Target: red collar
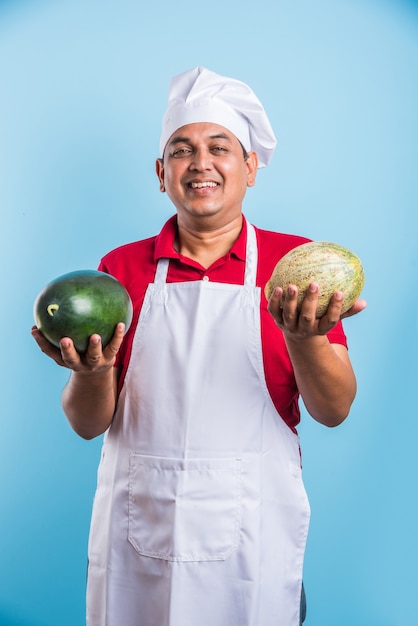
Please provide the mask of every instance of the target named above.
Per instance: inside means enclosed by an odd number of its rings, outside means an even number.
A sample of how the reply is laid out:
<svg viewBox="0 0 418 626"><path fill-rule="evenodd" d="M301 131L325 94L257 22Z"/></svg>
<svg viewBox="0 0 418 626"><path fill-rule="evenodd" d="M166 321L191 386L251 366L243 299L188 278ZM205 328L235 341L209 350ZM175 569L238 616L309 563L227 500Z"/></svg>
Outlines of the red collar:
<svg viewBox="0 0 418 626"><path fill-rule="evenodd" d="M177 232L177 215L174 215L165 223L160 233L156 238L154 252L154 261L156 262L161 258L167 258L180 259L181 255L174 249L174 242ZM247 223L245 219L243 219L243 225L240 233L237 239L232 246L229 252L229 255L233 255L244 262L246 258Z"/></svg>

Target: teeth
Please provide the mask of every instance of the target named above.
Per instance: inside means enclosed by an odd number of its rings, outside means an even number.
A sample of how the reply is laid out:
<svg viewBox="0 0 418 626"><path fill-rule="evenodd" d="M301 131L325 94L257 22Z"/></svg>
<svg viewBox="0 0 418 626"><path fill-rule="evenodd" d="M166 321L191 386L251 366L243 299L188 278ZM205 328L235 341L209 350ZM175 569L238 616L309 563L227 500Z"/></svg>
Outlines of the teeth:
<svg viewBox="0 0 418 626"><path fill-rule="evenodd" d="M191 187L195 189L199 188L210 187L216 187L218 183L210 181L205 181L207 182L193 182L191 183Z"/></svg>

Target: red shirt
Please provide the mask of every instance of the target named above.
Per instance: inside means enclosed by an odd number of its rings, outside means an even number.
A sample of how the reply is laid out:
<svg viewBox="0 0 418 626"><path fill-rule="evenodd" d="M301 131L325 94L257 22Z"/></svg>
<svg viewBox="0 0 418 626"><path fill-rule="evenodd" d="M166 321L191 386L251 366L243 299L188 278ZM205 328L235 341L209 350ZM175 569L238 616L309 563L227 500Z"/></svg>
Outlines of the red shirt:
<svg viewBox="0 0 418 626"><path fill-rule="evenodd" d="M153 282L158 260L165 257L170 259L167 282L183 282L201 280L205 277L214 282L237 284L243 284L245 267L247 228L245 219L240 235L227 254L205 269L196 262L176 252L174 245L178 219L174 216L167 221L159 235L140 241L124 245L107 254L101 261L99 269L116 277L126 288L130 294L134 309L133 320L119 352L116 365L121 368L120 389L129 363L133 339L143 301L148 284ZM290 360L287 351L282 333L267 310L267 301L264 295L264 286L269 279L278 260L291 249L310 240L297 236L272 232L255 228L258 248L258 263L256 283L262 290L260 311L261 321L261 336L264 367L267 386L273 402L278 412L291 429L295 429L300 420L299 394ZM341 322L328 335L328 341L348 346Z"/></svg>

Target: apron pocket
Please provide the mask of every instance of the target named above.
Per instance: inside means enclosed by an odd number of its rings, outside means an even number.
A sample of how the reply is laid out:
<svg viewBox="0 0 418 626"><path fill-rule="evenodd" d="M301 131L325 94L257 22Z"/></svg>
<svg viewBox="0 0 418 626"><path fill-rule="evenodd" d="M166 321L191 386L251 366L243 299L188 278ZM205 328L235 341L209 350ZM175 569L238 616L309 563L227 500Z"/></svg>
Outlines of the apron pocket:
<svg viewBox="0 0 418 626"><path fill-rule="evenodd" d="M130 461L128 539L140 555L172 561L202 561L225 560L238 546L241 521L241 459L167 459L131 453Z"/></svg>

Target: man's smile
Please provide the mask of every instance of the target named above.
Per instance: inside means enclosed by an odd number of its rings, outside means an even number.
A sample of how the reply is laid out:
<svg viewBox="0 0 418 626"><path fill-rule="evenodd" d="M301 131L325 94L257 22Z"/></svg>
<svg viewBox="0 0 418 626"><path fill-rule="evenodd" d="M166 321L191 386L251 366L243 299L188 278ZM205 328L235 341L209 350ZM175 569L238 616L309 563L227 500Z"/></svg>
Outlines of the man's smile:
<svg viewBox="0 0 418 626"><path fill-rule="evenodd" d="M189 186L193 189L197 189L210 187L212 188L216 187L220 184L214 181L193 181L189 183Z"/></svg>

